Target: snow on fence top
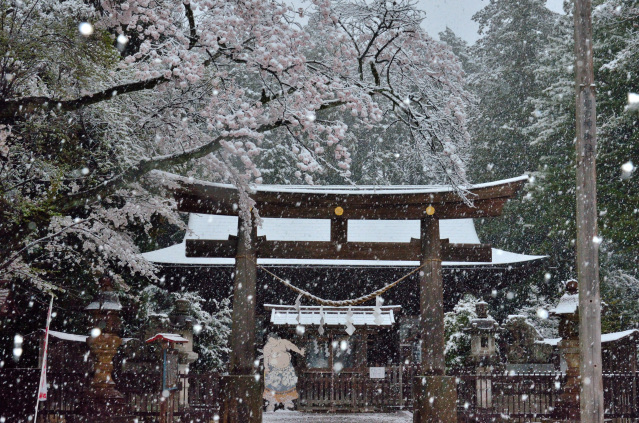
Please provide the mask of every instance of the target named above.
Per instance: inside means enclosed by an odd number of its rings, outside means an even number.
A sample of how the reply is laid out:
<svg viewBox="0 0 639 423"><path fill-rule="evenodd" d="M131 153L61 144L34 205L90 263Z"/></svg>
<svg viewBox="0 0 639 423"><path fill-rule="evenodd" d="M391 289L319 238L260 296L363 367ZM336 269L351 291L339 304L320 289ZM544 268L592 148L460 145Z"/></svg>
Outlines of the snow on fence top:
<svg viewBox="0 0 639 423"><path fill-rule="evenodd" d="M62 332L59 331L49 330L49 337L63 341L80 342L85 343L89 336L90 335L81 335ZM135 338L122 338L122 341L125 343L130 341ZM39 333L43 335L45 333L45 329L41 329Z"/></svg>

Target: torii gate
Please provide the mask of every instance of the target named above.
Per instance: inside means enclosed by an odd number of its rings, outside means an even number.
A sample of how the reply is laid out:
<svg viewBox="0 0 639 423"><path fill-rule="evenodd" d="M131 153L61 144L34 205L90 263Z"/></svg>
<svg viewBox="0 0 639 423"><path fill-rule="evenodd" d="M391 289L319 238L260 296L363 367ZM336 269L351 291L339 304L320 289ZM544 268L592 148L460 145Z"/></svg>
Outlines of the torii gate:
<svg viewBox="0 0 639 423"><path fill-rule="evenodd" d="M470 186L467 192L474 205L470 206L449 186L385 186L377 187L357 186L257 186L251 194L261 217L330 219L330 241L271 241L257 235L256 225L249 231L243 230L243 218L239 219L238 236L225 241L213 240L186 240L186 254L190 257L235 257L234 290L229 375L223 377L221 385L221 423L260 423L262 419L262 382L256 362L255 320L257 264L257 258L390 260L419 260L423 267L420 273L420 328L422 335L422 350L421 375L414 380L415 405L414 410L414 423L439 422L457 422L455 378L445 375L442 261L491 261L491 246L486 244L453 244L439 238L439 219L494 217L501 215L504 204L521 188L528 178L522 177ZM232 185L208 183L155 171L155 176L171 180L179 211L206 214L238 216L239 193ZM373 242L347 242L348 219L421 220L421 239L405 243Z"/></svg>

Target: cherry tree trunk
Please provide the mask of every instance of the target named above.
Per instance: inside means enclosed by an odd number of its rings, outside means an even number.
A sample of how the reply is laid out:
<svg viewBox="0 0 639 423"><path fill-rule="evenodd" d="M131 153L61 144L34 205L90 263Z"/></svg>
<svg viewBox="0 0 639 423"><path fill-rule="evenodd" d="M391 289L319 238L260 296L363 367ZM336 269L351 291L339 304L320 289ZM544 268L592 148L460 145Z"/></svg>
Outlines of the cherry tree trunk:
<svg viewBox="0 0 639 423"><path fill-rule="evenodd" d="M256 319L255 315L257 267L257 228L253 222L249 231L244 228L244 223L241 216L238 220L238 238L236 256L231 335L230 345L231 349L229 368L229 375L222 378L221 383L221 423L262 423L262 380L255 364L256 354Z"/></svg>

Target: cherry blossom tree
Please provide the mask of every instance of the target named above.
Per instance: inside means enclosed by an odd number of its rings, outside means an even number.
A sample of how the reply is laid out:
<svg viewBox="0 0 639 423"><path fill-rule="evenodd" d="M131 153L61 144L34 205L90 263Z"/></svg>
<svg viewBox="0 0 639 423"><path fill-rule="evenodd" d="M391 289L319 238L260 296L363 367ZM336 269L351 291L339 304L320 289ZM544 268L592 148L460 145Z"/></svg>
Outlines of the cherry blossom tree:
<svg viewBox="0 0 639 423"><path fill-rule="evenodd" d="M310 184L316 171L332 171L348 179L352 158L344 141L355 128L359 135L391 127L400 127L402 155L415 161L430 181L450 183L463 194L466 179L464 163L469 140L464 109L470 98L463 88L463 72L449 48L429 37L420 26L424 14L416 9L414 1L313 0L297 11L285 3L273 0L187 0L180 2L161 0L136 0L89 2L74 0L12 0L0 4L0 104L1 214L0 279L18 275L46 283L41 271L54 269L59 261L71 261L98 271L116 267L147 278L153 276L154 267L139 257L135 231L150 232L155 217L180 226L171 198L159 191L149 172L156 169L236 184L242 194L244 211L250 203L246 187L261 182L264 164L256 165L265 148L282 147L295 162L294 178Z"/></svg>

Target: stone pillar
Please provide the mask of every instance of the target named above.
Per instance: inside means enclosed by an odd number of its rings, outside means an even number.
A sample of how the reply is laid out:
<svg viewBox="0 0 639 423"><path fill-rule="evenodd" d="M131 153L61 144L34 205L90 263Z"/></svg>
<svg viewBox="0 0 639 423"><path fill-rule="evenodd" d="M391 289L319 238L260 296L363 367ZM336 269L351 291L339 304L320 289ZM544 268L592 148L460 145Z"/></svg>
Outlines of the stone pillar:
<svg viewBox="0 0 639 423"><path fill-rule="evenodd" d="M116 292L114 292L112 282L109 277L104 277L100 280L101 291L97 298L84 309L91 313L92 327L92 333L87 340L93 362L94 372L91 381L80 402L78 421L83 422L106 422L110 423L133 422L133 417L128 415L128 408L124 397L115 387L112 375L113 367L113 358L122 342L119 336L121 325L119 313L122 308ZM99 335L94 336L97 329L99 329Z"/></svg>
<svg viewBox="0 0 639 423"><path fill-rule="evenodd" d="M556 308L550 314L559 317L559 334L562 339L558 345L560 353L566 362L566 382L555 405L552 417L567 422L580 422L580 366L579 329L578 293L577 281L571 280L566 283L566 292L561 298Z"/></svg>
<svg viewBox="0 0 639 423"><path fill-rule="evenodd" d="M421 367L421 374L415 378L413 386L414 397L413 423L450 423L457 422L456 401L457 395L455 378L445 376L445 358L444 351L445 345L444 330L443 283L441 265L441 245L439 229L439 219L432 217L428 217L421 220L421 262L423 267L420 273L420 313L421 351L422 358Z"/></svg>
<svg viewBox="0 0 639 423"><path fill-rule="evenodd" d="M231 350L229 368L229 375L222 377L220 386L221 396L221 423L262 423L262 400L263 382L258 368L255 364L256 356L256 329L255 306L256 302L257 252L257 228L253 221L249 232L245 227L245 223L241 217L238 220L238 232L236 256L231 336L230 344Z"/></svg>

